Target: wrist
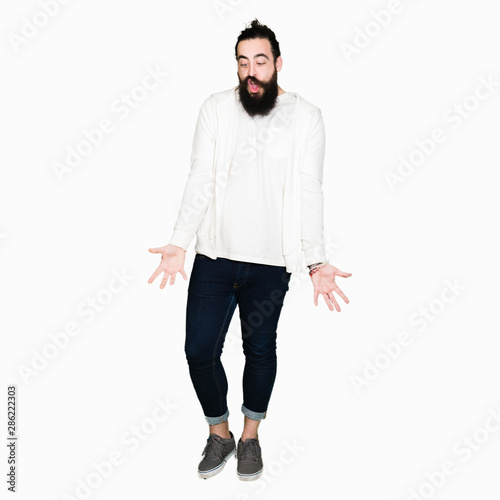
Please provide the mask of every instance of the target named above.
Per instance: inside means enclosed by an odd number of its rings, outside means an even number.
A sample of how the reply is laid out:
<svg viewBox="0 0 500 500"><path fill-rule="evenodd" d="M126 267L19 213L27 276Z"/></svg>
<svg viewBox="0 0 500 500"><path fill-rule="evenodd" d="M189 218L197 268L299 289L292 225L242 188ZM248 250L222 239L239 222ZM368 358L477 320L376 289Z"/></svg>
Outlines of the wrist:
<svg viewBox="0 0 500 500"><path fill-rule="evenodd" d="M309 269L310 271L313 268L318 266L321 265L321 262L317 262L319 263L312 264L307 266Z"/></svg>
<svg viewBox="0 0 500 500"><path fill-rule="evenodd" d="M329 262L321 262L319 263L313 264L309 266L309 275L311 276L316 272L317 272Z"/></svg>
<svg viewBox="0 0 500 500"><path fill-rule="evenodd" d="M173 247L177 250L177 249L185 251L184 252L184 253L188 252L186 251L187 250L182 247L178 245L170 244L169 245Z"/></svg>

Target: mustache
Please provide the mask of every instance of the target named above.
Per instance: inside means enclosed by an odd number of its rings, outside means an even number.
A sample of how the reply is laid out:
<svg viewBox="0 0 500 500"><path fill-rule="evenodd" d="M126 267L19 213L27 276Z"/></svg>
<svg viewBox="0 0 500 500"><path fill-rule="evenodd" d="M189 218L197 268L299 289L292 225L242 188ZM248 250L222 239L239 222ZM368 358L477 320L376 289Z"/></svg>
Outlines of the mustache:
<svg viewBox="0 0 500 500"><path fill-rule="evenodd" d="M253 77L249 76L245 78L244 81L245 84L248 84L250 80L255 84L260 85L258 86L263 86L263 83L259 80Z"/></svg>

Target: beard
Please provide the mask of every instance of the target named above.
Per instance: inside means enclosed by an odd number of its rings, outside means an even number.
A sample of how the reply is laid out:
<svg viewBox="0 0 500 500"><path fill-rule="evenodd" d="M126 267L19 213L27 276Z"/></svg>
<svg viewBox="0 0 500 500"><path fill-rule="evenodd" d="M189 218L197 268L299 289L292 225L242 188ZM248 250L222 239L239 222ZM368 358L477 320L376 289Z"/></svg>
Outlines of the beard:
<svg viewBox="0 0 500 500"><path fill-rule="evenodd" d="M268 82L263 82L249 76L242 80L238 75L239 82L238 93L240 102L247 113L252 117L256 115L266 116L274 109L278 101L278 90L277 73L276 69ZM248 82L250 79L262 89L262 96L258 93L255 94L250 92Z"/></svg>

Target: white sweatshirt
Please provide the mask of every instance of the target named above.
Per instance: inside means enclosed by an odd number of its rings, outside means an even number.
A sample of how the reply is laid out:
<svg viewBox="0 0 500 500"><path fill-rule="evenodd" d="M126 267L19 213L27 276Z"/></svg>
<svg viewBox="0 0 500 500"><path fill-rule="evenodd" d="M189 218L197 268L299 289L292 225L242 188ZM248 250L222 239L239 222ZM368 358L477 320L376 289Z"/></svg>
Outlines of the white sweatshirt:
<svg viewBox="0 0 500 500"><path fill-rule="evenodd" d="M278 96L278 103L269 115L251 117L240 104L238 115L236 148L229 173L221 219L222 229L222 241L217 246L217 256L240 261L282 266L286 265L282 251L282 218L284 182L286 170L287 147L293 110L296 99L292 94L286 93Z"/></svg>
<svg viewBox="0 0 500 500"><path fill-rule="evenodd" d="M200 110L194 136L190 171L170 243L186 250L196 233L197 237L195 251L211 258L223 257L252 262L285 266L288 272L303 272L308 265L326 260L323 232L324 211L322 186L325 136L321 111L295 93L287 92L279 97L278 111L266 119L257 121L259 125L252 136L242 139L242 111L236 88L213 94L205 100ZM242 230L249 221L240 210L245 204L235 205L237 190L241 191L245 184L233 185L247 175L247 193L242 193L242 199L249 203L255 221L268 221L265 225L249 227L247 231ZM262 173L266 165L277 165L272 188L264 185L272 177L256 177L255 167ZM249 171L244 169L250 165L252 156L259 158L258 149L268 151L254 166L253 181ZM278 151L284 140L287 154L285 159L274 158L269 162L269 155L282 156ZM235 210L241 217L240 231L236 228L237 219L228 214L228 210ZM254 134L268 125L267 136ZM259 186L269 190L263 197L258 191ZM287 110L293 113L287 118ZM251 194L256 197L253 204Z"/></svg>

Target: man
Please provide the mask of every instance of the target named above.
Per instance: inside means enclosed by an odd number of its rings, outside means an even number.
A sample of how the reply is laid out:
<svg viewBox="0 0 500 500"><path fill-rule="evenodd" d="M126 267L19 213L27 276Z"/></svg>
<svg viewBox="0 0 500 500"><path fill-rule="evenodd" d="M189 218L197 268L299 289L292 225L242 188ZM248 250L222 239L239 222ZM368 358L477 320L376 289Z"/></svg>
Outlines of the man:
<svg viewBox="0 0 500 500"><path fill-rule="evenodd" d="M261 420L265 418L276 374L276 349L277 325L291 275L309 268L314 291L314 304L318 306L318 295L322 295L330 310L340 311L333 290L348 304L348 300L335 282L335 276L347 277L351 276L326 262L323 232L323 202L322 183L324 151L324 127L320 110L294 93L284 91L277 83L277 74L282 68L280 49L273 30L255 20L239 35L235 48L240 86L209 96L201 107L194 137L190 172L172 237L168 245L148 250L162 255L161 263L148 282L165 273L159 287L163 289L169 278L173 286L177 271L187 280L184 265L186 251L196 233L196 253L188 288L185 350L192 382L209 426L209 435L198 470L199 476L206 479L220 472L228 459L236 452L238 477L243 480L257 479L263 472L262 454L257 432ZM239 309L245 365L243 376L243 399L244 429L237 445L228 425L229 412L226 400L228 382L220 359L225 336L237 304Z"/></svg>

